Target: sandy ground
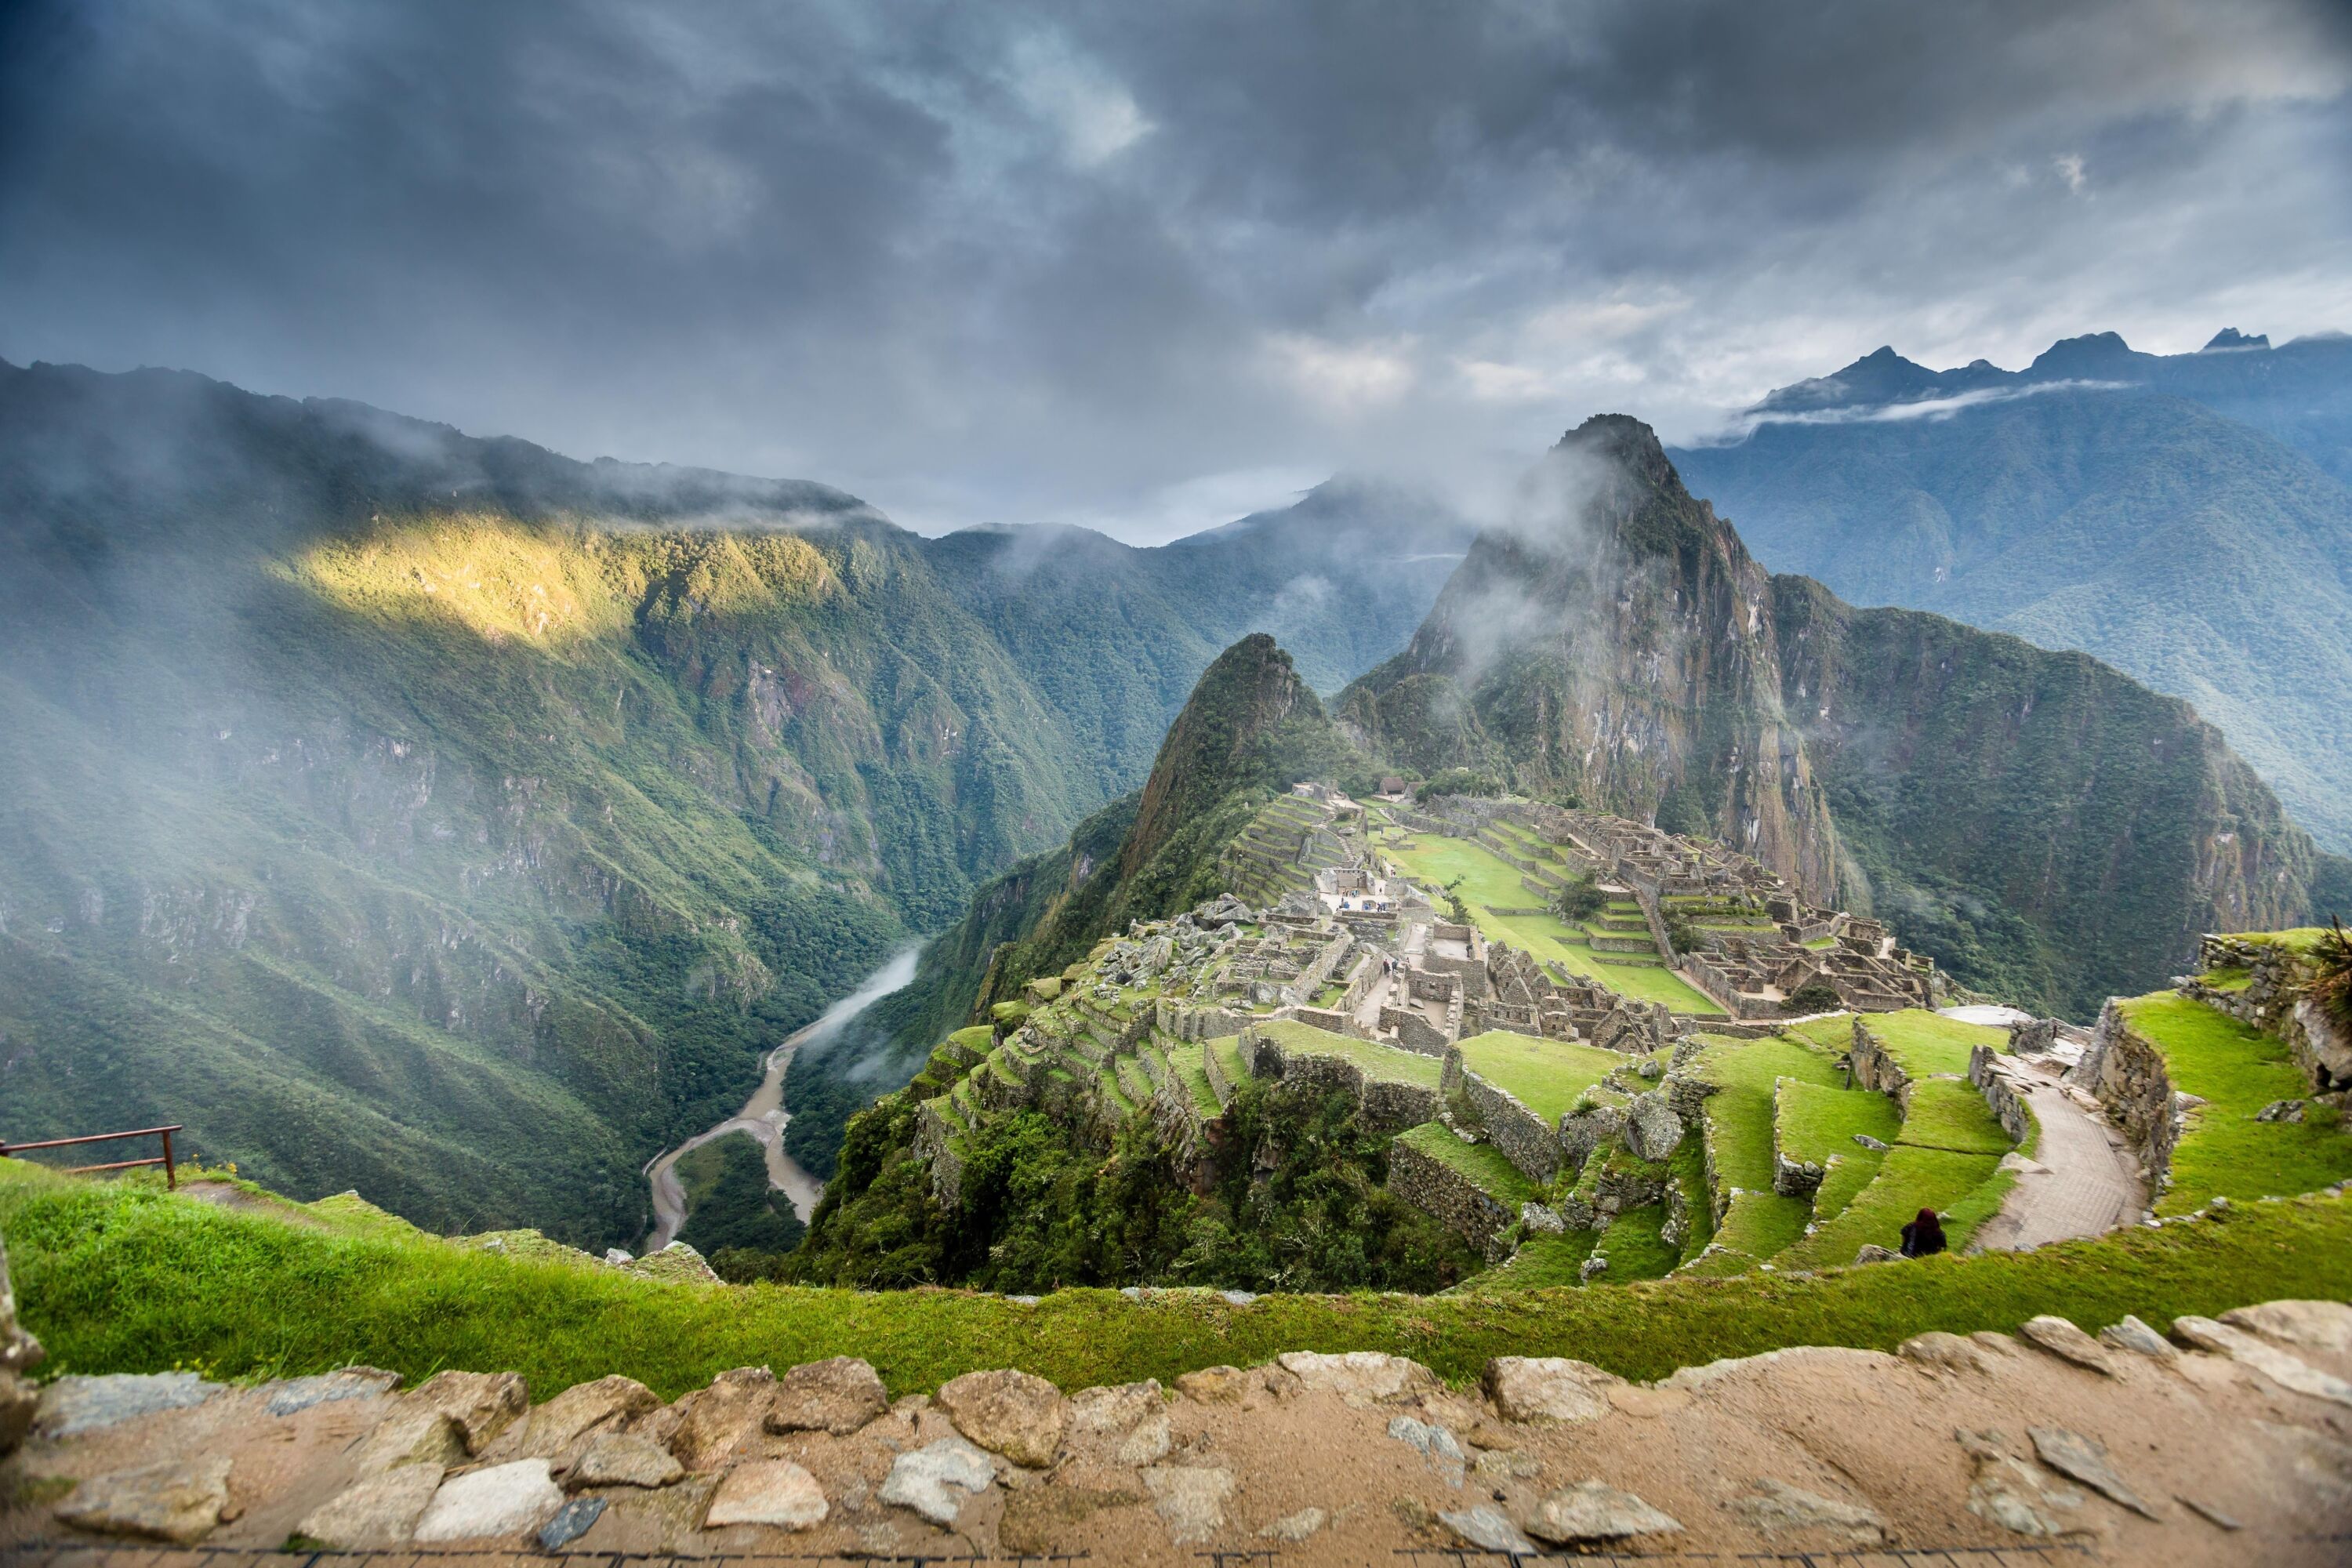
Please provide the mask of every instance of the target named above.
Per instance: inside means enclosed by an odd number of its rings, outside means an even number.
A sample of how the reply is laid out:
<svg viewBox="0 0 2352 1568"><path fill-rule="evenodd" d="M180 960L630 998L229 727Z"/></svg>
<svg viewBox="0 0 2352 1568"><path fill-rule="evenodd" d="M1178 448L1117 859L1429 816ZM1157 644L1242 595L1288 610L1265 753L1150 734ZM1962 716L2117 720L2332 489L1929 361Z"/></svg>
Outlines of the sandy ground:
<svg viewBox="0 0 2352 1568"><path fill-rule="evenodd" d="M1565 1424L1507 1422L1478 1391L1423 1390L1381 1401L1308 1389L1279 1367L1252 1371L1233 1403L1168 1398L1169 1447L1153 1467L1065 1455L1051 1469L1025 1470L996 1458L997 1479L942 1531L876 1497L898 1454L954 1433L939 1406L910 1397L851 1436L751 1434L736 1458L792 1458L823 1485L831 1512L815 1529L792 1534L764 1526L698 1529L716 1476L699 1475L657 1491L622 1488L572 1552L800 1558L1086 1552L1098 1562L1193 1565L1208 1552L1251 1552L1258 1563L1387 1564L1417 1551L1448 1562L1504 1562L1463 1547L1441 1516L1483 1503L1521 1520L1547 1493L1588 1479L1632 1492L1684 1527L1621 1544L1647 1561L1843 1551L1842 1565L1900 1561L1885 1552L2007 1548L1997 1562L2032 1562L2031 1549L2066 1546L2054 1559L2147 1565L2342 1564L2352 1552L2352 1406L2287 1391L2234 1361L2195 1352L2162 1361L2117 1350L2109 1373L2083 1368L2003 1335L1956 1343L1960 1366L1851 1350L1801 1349L1685 1372L1654 1385L1597 1380L1599 1415ZM205 1544L264 1552L354 1478L353 1445L398 1403L370 1396L269 1418L264 1391L242 1391L62 1441L38 1440L0 1469L0 1497L52 1497L62 1483L160 1459L228 1454L234 1511ZM1979 1467L1958 1436L1967 1431L2016 1461L2063 1538L2023 1537L1969 1507ZM2158 1516L2149 1520L2034 1465L2030 1428L2062 1428L2103 1445L2110 1466ZM1767 1529L1740 1508L1764 1480L1875 1512L1884 1530ZM1208 1525L1186 1537L1152 1499L1173 1468L1222 1474L1233 1489ZM38 1505L0 1514L0 1562L42 1562L33 1542L100 1544L61 1525ZM1459 1479L1389 1431L1399 1415L1446 1427L1468 1462ZM2352 1373L2352 1350L2294 1346L2292 1353L2340 1378ZM1301 1541L1279 1541L1261 1532L1313 1509L1325 1521ZM2241 1524L2229 1531L2188 1506L2191 1501Z"/></svg>

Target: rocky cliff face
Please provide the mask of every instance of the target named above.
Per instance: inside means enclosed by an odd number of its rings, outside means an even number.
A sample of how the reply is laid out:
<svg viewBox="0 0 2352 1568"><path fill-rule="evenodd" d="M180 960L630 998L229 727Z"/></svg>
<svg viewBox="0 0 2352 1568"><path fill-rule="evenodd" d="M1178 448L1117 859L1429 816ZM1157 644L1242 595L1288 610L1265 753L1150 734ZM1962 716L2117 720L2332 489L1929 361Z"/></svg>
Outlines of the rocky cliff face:
<svg viewBox="0 0 2352 1568"><path fill-rule="evenodd" d="M2052 653L1922 613L1853 609L1809 579L1768 576L1713 509L1690 496L1645 426L1605 416L1570 434L1537 471L1510 525L1482 535L1407 649L1341 694L1339 716L1363 741L1406 766L1497 764L1526 794L1576 795L1587 804L1728 839L1828 902L1884 915L1963 983L2084 1018L2111 993L2147 990L2185 962L2200 930L2290 923L2332 869L2255 776L2185 703L2157 696L2084 655Z"/></svg>
<svg viewBox="0 0 2352 1568"><path fill-rule="evenodd" d="M1667 803L1703 813L1706 824L1828 901L1835 887L1835 833L1796 731L1785 717L1769 581L1731 529L1684 489L1648 428L1624 416L1597 416L1563 439L1528 484L1513 527L1483 533L1403 654L1366 676L1356 689L1373 700L1418 676L1445 677L1467 694L1482 731L1510 759L1520 788L1532 794L1571 793L1647 819ZM1362 710L1354 691L1342 700L1342 716Z"/></svg>

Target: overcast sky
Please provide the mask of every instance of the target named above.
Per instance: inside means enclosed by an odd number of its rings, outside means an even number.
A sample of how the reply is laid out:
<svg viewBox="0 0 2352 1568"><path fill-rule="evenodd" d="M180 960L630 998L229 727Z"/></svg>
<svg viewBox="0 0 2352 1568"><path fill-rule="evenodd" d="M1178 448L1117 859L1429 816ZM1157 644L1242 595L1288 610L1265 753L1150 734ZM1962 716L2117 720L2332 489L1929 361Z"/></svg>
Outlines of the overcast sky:
<svg viewBox="0 0 2352 1568"><path fill-rule="evenodd" d="M1949 0L1801 5L1738 0L1490 4L763 4L122 0L11 6L0 29L0 358L190 367L269 393L342 395L581 455L672 460L837 483L929 532L978 521L1075 521L1150 540L1238 516L1344 468L1443 472L1525 459L1593 411L1628 411L1687 439L1774 385L1830 370L1886 342L1927 363L2022 363L2057 336L2113 328L2144 349L2184 351L2226 324L2284 337L2352 325L2352 6L2340 0Z"/></svg>

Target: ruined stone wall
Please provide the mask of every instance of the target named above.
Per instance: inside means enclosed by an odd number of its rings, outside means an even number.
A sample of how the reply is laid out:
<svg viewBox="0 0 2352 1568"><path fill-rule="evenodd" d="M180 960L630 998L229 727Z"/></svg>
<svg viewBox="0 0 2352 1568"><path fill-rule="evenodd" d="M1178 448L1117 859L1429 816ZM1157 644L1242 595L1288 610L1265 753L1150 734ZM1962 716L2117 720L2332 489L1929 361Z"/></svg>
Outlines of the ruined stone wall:
<svg viewBox="0 0 2352 1568"><path fill-rule="evenodd" d="M1360 1123L1373 1135L1391 1134L1436 1118L1441 1103L1439 1090L1414 1085L1367 1079L1357 1065L1342 1058L1309 1052L1290 1055L1273 1040L1250 1028L1241 1035L1241 1051L1254 1076L1345 1091L1356 1098Z"/></svg>
<svg viewBox="0 0 2352 1568"><path fill-rule="evenodd" d="M1485 1128L1491 1142L1528 1176L1538 1183L1549 1183L1557 1174L1563 1158L1559 1132L1511 1094L1464 1067L1460 1074L1463 1097ZM1448 1078L1451 1081L1460 1055L1457 1049L1448 1055Z"/></svg>
<svg viewBox="0 0 2352 1568"><path fill-rule="evenodd" d="M1386 1031L1393 1031L1397 1045L1422 1055L1444 1057L1451 1042L1444 1032L1428 1022L1418 1011L1384 1006L1381 1014L1381 1027Z"/></svg>
<svg viewBox="0 0 2352 1568"><path fill-rule="evenodd" d="M1502 1234L1517 1220L1517 1215L1449 1166L1402 1142L1390 1144L1387 1189L1482 1248L1491 1261L1499 1261Z"/></svg>
<svg viewBox="0 0 2352 1568"><path fill-rule="evenodd" d="M2326 1092L2352 1088L2352 1029L2345 1029L2304 998L2315 968L2304 956L2278 944L2209 933L2200 941L2200 970L2243 968L2249 978L2243 990L2222 990L2192 977L2179 987L2182 993L2283 1041L2315 1091Z"/></svg>
<svg viewBox="0 0 2352 1568"><path fill-rule="evenodd" d="M2082 1059L2064 1075L2066 1080L2088 1089L2106 1108L2111 1121L2124 1131L2137 1152L2156 1192L2160 1193L2170 1185L2170 1161L2190 1108L2172 1087L2161 1055L2150 1042L2131 1029L2114 998L2102 1012Z"/></svg>
<svg viewBox="0 0 2352 1568"><path fill-rule="evenodd" d="M1853 1020L1851 1053L1854 1082L1859 1087L1888 1095L1907 1105L1910 1079L1886 1051L1882 1041L1865 1026L1860 1016Z"/></svg>
<svg viewBox="0 0 2352 1568"><path fill-rule="evenodd" d="M2012 1081L2003 1058L1988 1045L1980 1044L1971 1048L1967 1075L1969 1082L1979 1089L1997 1121L2019 1149L2029 1153L2038 1140L2038 1121L2026 1099Z"/></svg>

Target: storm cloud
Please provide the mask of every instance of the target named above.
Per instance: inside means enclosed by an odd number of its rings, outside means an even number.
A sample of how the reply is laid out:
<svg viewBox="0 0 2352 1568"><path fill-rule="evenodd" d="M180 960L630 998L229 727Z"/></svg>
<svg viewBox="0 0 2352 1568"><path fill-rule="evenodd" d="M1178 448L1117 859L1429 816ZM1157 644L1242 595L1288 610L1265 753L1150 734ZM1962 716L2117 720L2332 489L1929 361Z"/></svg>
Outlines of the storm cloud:
<svg viewBox="0 0 2352 1568"><path fill-rule="evenodd" d="M1925 363L2022 362L2056 336L2114 328L2144 349L2190 349L2224 324L2284 338L2352 321L2352 11L2329 0L1995 0L1934 5L1654 0L1465 5L436 4L320 5L305 0L98 0L16 7L0 31L0 357L194 368L264 392L341 395L565 450L815 479L856 491L916 527L1061 520L1153 539L1235 516L1344 468L1451 471L1526 456L1592 411L1624 410L1686 438L1765 392L1890 342Z"/></svg>

